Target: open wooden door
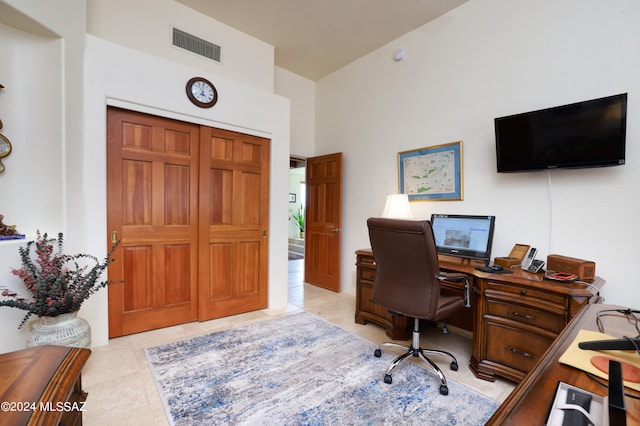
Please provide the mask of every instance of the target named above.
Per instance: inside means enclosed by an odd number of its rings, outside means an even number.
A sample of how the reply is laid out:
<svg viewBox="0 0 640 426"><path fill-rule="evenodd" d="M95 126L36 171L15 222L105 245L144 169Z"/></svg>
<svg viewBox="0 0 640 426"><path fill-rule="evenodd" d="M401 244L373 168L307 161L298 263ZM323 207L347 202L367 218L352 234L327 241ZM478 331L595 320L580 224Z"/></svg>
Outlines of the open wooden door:
<svg viewBox="0 0 640 426"><path fill-rule="evenodd" d="M336 292L340 291L341 226L342 174L342 153L336 153L307 159L306 170L306 182L307 186L306 197L305 266L305 281L310 283Z"/></svg>

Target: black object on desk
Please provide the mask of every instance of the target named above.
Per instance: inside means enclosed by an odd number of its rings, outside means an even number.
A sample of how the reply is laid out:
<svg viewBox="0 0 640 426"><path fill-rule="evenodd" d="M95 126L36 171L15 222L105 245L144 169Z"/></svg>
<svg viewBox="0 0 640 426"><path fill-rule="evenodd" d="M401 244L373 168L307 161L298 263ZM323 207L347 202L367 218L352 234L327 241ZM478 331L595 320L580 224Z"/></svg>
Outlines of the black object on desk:
<svg viewBox="0 0 640 426"><path fill-rule="evenodd" d="M622 376L622 367L620 362L611 359L609 362L609 388L608 392L609 400L609 425L626 426L626 413L624 397L624 386Z"/></svg>
<svg viewBox="0 0 640 426"><path fill-rule="evenodd" d="M579 342L579 348L585 350L637 350L640 346L640 338L630 339L624 339L617 339L599 340L584 342Z"/></svg>
<svg viewBox="0 0 640 426"><path fill-rule="evenodd" d="M513 271L509 269L504 269L502 266L496 265L492 266L479 266L474 269L489 273L502 274L509 274L513 273Z"/></svg>
<svg viewBox="0 0 640 426"><path fill-rule="evenodd" d="M568 389L567 394L566 403L580 406L588 413L590 412L590 408L592 397L590 394L578 391L574 389ZM589 420L579 411L574 409L565 409L562 426L586 426L589 424Z"/></svg>

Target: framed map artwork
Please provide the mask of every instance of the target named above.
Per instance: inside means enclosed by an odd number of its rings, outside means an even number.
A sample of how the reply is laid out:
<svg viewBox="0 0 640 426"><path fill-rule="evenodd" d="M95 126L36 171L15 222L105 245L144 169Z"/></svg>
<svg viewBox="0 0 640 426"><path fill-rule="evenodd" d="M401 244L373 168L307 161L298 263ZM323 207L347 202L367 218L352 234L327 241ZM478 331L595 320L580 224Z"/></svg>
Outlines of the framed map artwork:
<svg viewBox="0 0 640 426"><path fill-rule="evenodd" d="M398 153L399 192L407 194L410 201L438 200L463 200L462 167L462 141L455 142Z"/></svg>

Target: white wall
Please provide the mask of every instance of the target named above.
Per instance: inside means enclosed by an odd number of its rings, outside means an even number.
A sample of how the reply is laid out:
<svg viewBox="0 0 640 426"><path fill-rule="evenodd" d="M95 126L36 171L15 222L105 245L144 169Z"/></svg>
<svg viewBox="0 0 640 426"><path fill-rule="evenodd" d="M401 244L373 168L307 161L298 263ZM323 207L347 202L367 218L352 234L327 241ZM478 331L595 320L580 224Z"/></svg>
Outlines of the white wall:
<svg viewBox="0 0 640 426"><path fill-rule="evenodd" d="M88 23L87 32L98 37L185 65L209 74L213 74L269 92L273 92L274 78L274 50L272 46L217 21L172 0L87 0ZM222 54L221 64L172 46L172 32L174 27L220 46Z"/></svg>
<svg viewBox="0 0 640 426"><path fill-rule="evenodd" d="M0 73L5 89L0 90L0 118L3 123L2 134L12 142L12 153L2 160L6 171L0 177L0 213L4 214L5 224L15 224L19 233L34 235L36 230L55 232L62 230L63 202L58 193L64 182L63 169L64 159L62 144L64 128L63 123L62 92L63 42L58 38L41 37L0 24L0 50L4 59L0 62ZM50 67L47 73L40 72L46 66ZM46 178L40 175L37 171L46 172Z"/></svg>
<svg viewBox="0 0 640 426"><path fill-rule="evenodd" d="M3 121L2 133L12 141L13 149L12 154L4 159L6 170L0 177L0 213L5 214L5 223L16 225L18 231L33 239L38 229L51 235L64 232L66 236L66 247L73 251L79 244L73 229L67 229L69 207L67 201L68 185L74 186L73 175L67 175L66 165L76 152L65 148L69 144L78 144L82 128L82 45L84 37L86 11L83 0L61 0L55 4L36 0L0 0L0 51L4 59L0 62L0 74L5 88L0 93L0 117ZM25 312L3 307L0 311L0 321L6 325L0 345L0 353L24 347L28 327L16 329ZM23 241L0 241L0 284L13 289L20 289L22 284L19 279L10 273L10 268L20 266L17 250Z"/></svg>
<svg viewBox="0 0 640 426"><path fill-rule="evenodd" d="M312 81L279 67L275 67L275 77L274 92L291 100L291 155L298 158L306 158L314 155L315 129L315 104L316 100L315 96L316 86L314 81Z"/></svg>
<svg viewBox="0 0 640 426"><path fill-rule="evenodd" d="M635 224L640 208L636 182L640 181L640 54L640 2L621 0L472 0L448 14L404 36L317 82L316 155L344 151L342 290L352 291L354 279L354 250L369 246L365 219L380 214L387 193L397 191L397 152L455 141L463 140L464 201L412 202L413 213L425 219L432 213L492 214L497 216L493 256L506 256L516 242L530 244L539 249L539 259L553 253L596 261L598 274L608 280L603 292L608 302L640 308L640 295L633 280L640 230ZM626 166L583 170L560 170L515 174L496 174L493 121L495 117L620 93L629 92ZM393 62L393 52L401 47L408 52L402 62Z"/></svg>
<svg viewBox="0 0 640 426"><path fill-rule="evenodd" d="M85 0L67 0L58 6L72 9L75 14L60 14L59 9L39 0L12 4L0 3L0 10L20 11L27 18L29 31L39 22L48 24L41 29L46 37L18 31L0 23L0 49L10 53L9 60L0 61L0 70L6 90L20 87L21 93L9 97L12 114L0 116L8 127L6 134L14 143L14 153L6 159L7 172L0 176L1 212L31 239L38 228L54 233L63 230L68 235L66 249L87 252L100 257L106 253L108 234L106 227L106 106L110 104L143 112L271 138L269 273L269 308L285 309L287 300L287 219L290 113L289 100L243 82L235 82L169 58L160 58L91 36L85 37ZM107 344L107 291L102 291L86 302L79 314L91 323L93 346ZM200 110L187 100L184 89L187 79L199 74L215 82L221 99L212 110ZM0 345L0 353L24 348L26 331L15 330L24 312L2 307L0 321L6 325ZM18 280L10 274L8 266L17 266L17 242L0 242L0 283L13 286ZM171 4L153 13L154 19L172 15ZM255 68L255 72L268 67L271 82L273 63ZM0 93L0 114L4 112L5 93ZM45 30L50 27L59 29L60 38ZM230 67L238 66L231 61L224 64ZM38 79L46 78L41 85ZM35 82L26 79L33 76Z"/></svg>

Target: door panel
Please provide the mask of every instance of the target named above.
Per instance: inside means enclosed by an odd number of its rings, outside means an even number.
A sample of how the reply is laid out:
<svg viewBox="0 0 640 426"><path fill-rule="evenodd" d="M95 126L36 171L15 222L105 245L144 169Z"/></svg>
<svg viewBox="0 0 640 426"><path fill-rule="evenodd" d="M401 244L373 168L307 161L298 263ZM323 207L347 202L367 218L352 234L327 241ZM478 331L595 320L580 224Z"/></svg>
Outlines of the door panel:
<svg viewBox="0 0 640 426"><path fill-rule="evenodd" d="M109 277L113 280L124 280L124 284L116 284L109 287L109 333L111 337L197 320L198 162L197 148L199 129L194 125L114 108L108 108L108 144L107 148L108 168L108 230L116 233L121 242L115 257L116 261L109 268Z"/></svg>
<svg viewBox="0 0 640 426"><path fill-rule="evenodd" d="M164 246L165 254L164 252L165 302L167 306L190 302L190 296L189 292L185 292L183 288L179 285L183 280L191 282L191 275L183 276L184 273L190 271L190 244L170 244Z"/></svg>
<svg viewBox="0 0 640 426"><path fill-rule="evenodd" d="M199 320L205 320L265 308L267 304L268 254L268 222L270 141L262 138L204 127L201 131L200 154L201 161L200 202L200 289Z"/></svg>
<svg viewBox="0 0 640 426"><path fill-rule="evenodd" d="M152 267L151 269L152 250L151 246L135 246L123 248L122 255L124 263L125 277L125 282L130 283L136 283L136 285L129 285L123 286L124 300L124 312L131 312L145 309L149 309L153 306L151 297L153 293L152 286Z"/></svg>
<svg viewBox="0 0 640 426"><path fill-rule="evenodd" d="M340 292L341 216L342 172L342 153L336 153L307 159L306 170L307 200L305 242L305 281L336 292Z"/></svg>

